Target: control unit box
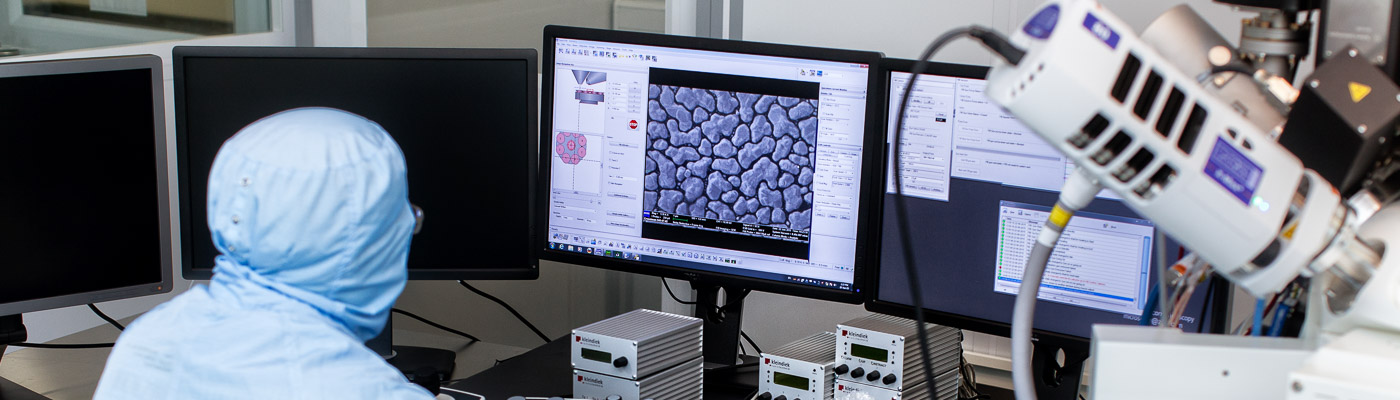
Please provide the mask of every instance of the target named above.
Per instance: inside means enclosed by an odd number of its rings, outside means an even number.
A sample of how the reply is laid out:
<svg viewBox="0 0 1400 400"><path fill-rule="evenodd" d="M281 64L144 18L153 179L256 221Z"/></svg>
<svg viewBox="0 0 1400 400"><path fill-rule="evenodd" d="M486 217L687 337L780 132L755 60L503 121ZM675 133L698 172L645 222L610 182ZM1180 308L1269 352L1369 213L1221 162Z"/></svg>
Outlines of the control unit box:
<svg viewBox="0 0 1400 400"><path fill-rule="evenodd" d="M846 380L861 384L893 390L906 390L923 382L924 376L916 367L921 361L917 331L914 321L886 315L872 315L838 324L837 341L835 349L836 366L834 370L837 380ZM961 330L933 324L925 324L933 373L941 374L960 365L962 336Z"/></svg>
<svg viewBox="0 0 1400 400"><path fill-rule="evenodd" d="M643 309L639 309L572 330L570 359L572 368L633 380L641 379L676 365L702 356L702 320L696 318Z"/></svg>
<svg viewBox="0 0 1400 400"><path fill-rule="evenodd" d="M834 399L839 400L952 400L958 400L961 375L958 369L936 376L934 384L921 383L903 390L896 390L845 381L837 381Z"/></svg>
<svg viewBox="0 0 1400 400"><path fill-rule="evenodd" d="M759 380L757 400L771 400L779 398L794 399L832 399L835 377L833 370L835 359L833 350L836 343L836 334L828 332L823 332L785 345L768 353L762 353L759 368Z"/></svg>
<svg viewBox="0 0 1400 400"><path fill-rule="evenodd" d="M574 369L573 397L596 400L700 400L703 396L703 381L704 365L703 358L699 356L638 380L634 380L578 369Z"/></svg>
<svg viewBox="0 0 1400 400"><path fill-rule="evenodd" d="M841 382L836 385L835 400L933 400L926 385L920 384L903 391L849 382Z"/></svg>

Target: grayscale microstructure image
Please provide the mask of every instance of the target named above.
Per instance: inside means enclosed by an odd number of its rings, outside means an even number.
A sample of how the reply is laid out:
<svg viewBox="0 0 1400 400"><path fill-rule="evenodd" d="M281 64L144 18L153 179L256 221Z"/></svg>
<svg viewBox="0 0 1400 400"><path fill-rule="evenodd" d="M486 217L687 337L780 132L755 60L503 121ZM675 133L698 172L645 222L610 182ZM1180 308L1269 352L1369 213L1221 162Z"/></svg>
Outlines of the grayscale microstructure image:
<svg viewBox="0 0 1400 400"><path fill-rule="evenodd" d="M819 100L729 91L700 89L653 84L649 86L647 135L649 144L645 163L644 210L659 211L691 216L800 230L810 230L812 215Z"/></svg>

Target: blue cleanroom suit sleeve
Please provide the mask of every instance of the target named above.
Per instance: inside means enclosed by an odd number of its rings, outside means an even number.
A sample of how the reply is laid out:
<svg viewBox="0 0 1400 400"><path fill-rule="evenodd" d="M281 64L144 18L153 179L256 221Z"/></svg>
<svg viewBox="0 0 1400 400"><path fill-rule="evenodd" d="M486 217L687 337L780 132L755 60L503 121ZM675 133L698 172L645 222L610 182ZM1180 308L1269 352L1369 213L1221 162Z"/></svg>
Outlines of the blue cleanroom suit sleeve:
<svg viewBox="0 0 1400 400"><path fill-rule="evenodd" d="M431 399L430 393L416 386L361 343L382 331L392 306L405 286L407 257L414 221L408 200L404 157L395 142L376 123L343 111L324 108L303 108L280 113L250 124L226 142L213 163L208 186L208 221L217 250L214 278L208 286L197 286L142 316L121 335L108 360L95 397L105 399Z"/></svg>

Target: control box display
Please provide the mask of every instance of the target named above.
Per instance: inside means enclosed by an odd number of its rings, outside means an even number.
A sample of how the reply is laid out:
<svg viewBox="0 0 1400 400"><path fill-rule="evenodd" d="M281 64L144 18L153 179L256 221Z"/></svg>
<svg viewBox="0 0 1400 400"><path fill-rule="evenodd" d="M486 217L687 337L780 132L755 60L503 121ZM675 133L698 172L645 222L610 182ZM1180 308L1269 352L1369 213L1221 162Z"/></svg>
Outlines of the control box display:
<svg viewBox="0 0 1400 400"><path fill-rule="evenodd" d="M763 353L759 366L759 384L757 400L771 400L780 398L793 399L832 399L835 377L833 371L836 334L828 332L823 332L783 346L769 353Z"/></svg>

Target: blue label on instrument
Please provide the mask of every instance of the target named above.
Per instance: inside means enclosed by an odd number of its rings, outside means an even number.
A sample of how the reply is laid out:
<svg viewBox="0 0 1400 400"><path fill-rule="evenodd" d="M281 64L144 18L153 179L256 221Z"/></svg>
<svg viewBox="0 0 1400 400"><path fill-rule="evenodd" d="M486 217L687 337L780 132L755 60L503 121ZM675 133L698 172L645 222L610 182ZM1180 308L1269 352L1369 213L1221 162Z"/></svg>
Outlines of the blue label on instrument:
<svg viewBox="0 0 1400 400"><path fill-rule="evenodd" d="M1057 4L1054 4L1042 9L1033 17L1029 20L1023 28L1023 31L1030 36L1039 39L1047 39L1053 31L1057 24L1059 16L1060 9Z"/></svg>
<svg viewBox="0 0 1400 400"><path fill-rule="evenodd" d="M1204 172L1245 204L1249 206L1252 197L1262 179L1263 169L1222 137L1218 137L1204 170Z"/></svg>
<svg viewBox="0 0 1400 400"><path fill-rule="evenodd" d="M1092 13L1088 13L1084 21L1084 26L1089 32L1097 37L1105 43L1111 48L1116 49L1120 36L1105 23L1096 17Z"/></svg>

